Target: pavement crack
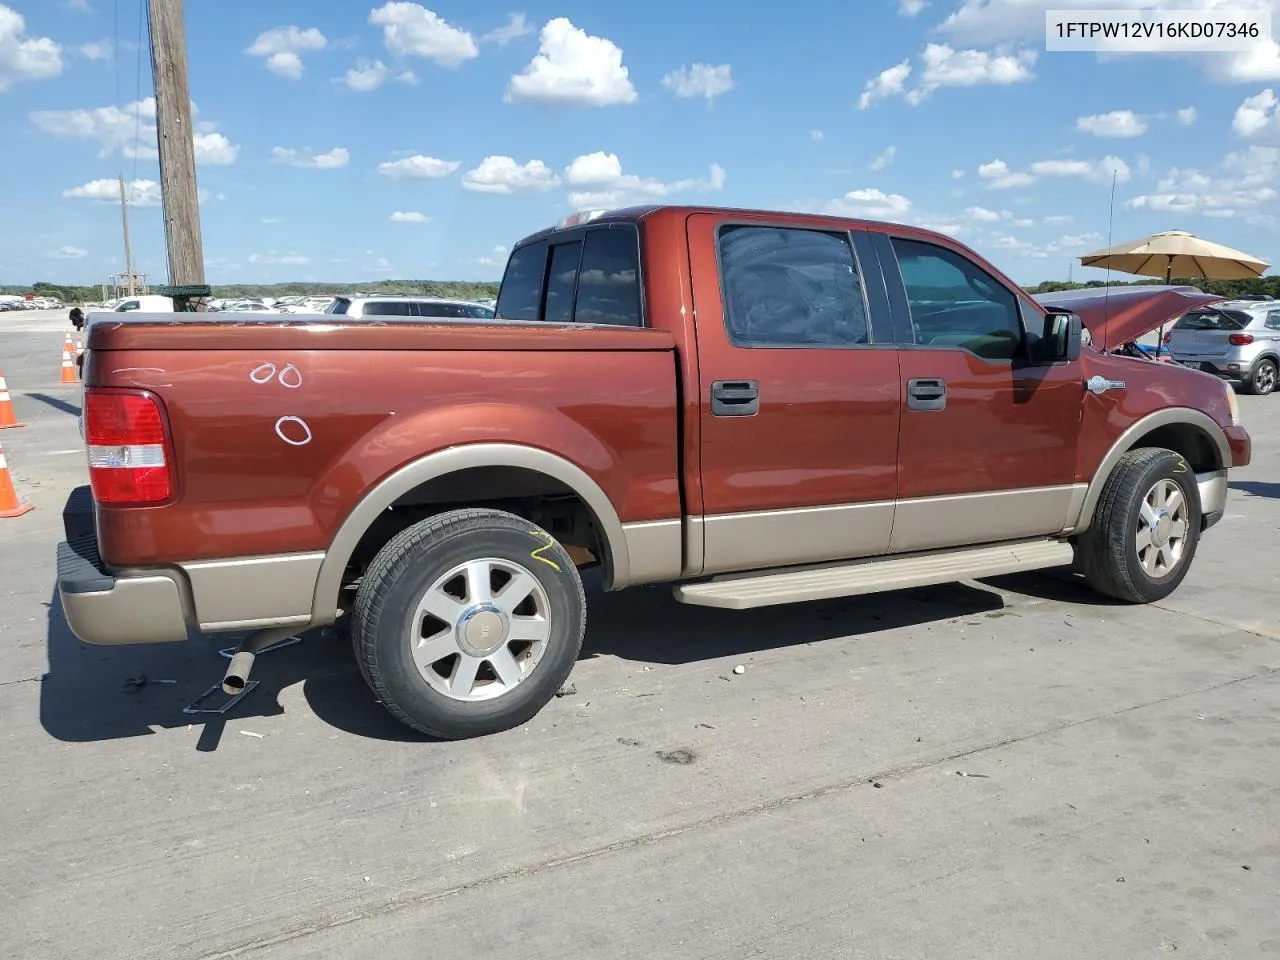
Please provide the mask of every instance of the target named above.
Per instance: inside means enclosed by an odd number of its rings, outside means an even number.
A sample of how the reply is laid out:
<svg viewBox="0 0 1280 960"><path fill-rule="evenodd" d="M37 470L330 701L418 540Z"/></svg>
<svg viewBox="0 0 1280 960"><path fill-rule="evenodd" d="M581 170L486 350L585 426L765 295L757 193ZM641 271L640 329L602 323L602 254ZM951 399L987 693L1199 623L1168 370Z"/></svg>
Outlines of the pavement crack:
<svg viewBox="0 0 1280 960"><path fill-rule="evenodd" d="M1009 737L945 755L889 768L872 774L848 778L803 792L777 797L678 826L626 838L575 853L550 858L501 871L448 887L375 903L348 912L202 956L199 960L233 960L265 949L413 907L424 906L476 890L571 866L612 854L652 846L697 831L769 813L779 809L832 796L874 782L890 780L1101 721L1116 718L1156 706L1259 679L1274 676L1280 669L1264 668L1249 674L1200 686L1171 695L1074 720L1052 724L1021 735Z"/></svg>
<svg viewBox="0 0 1280 960"><path fill-rule="evenodd" d="M43 678L43 674L39 674L29 677L0 681L0 687L4 687L18 684L34 682L40 682Z"/></svg>

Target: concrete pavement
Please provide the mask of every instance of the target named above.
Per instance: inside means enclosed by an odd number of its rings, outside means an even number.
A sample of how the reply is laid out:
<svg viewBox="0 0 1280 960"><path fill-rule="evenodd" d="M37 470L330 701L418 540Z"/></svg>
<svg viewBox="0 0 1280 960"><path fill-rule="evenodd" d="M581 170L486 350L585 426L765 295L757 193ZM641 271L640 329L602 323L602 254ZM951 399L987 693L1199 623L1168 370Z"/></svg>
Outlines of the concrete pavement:
<svg viewBox="0 0 1280 960"><path fill-rule="evenodd" d="M1227 518L1207 536L1190 577L1170 601L1146 609L1105 604L1066 574L1036 575L739 614L679 606L661 589L593 596L587 648L573 678L578 694L557 700L523 729L455 745L425 742L392 721L366 690L343 643L318 637L264 657L254 673L263 685L226 717L185 716L180 708L222 674L222 640L149 648L88 648L69 635L53 594L53 552L66 493L85 479L75 418L80 391L56 385L64 316L44 330L10 330L0 314L0 361L27 429L0 433L21 491L38 509L0 527L0 748L6 812L0 823L0 954L19 958L167 958L674 957L1009 958L1262 957L1280 953L1280 918L1274 907L1280 864L1280 695L1275 532L1280 523L1280 398L1240 398L1255 444L1255 465L1235 473Z"/></svg>

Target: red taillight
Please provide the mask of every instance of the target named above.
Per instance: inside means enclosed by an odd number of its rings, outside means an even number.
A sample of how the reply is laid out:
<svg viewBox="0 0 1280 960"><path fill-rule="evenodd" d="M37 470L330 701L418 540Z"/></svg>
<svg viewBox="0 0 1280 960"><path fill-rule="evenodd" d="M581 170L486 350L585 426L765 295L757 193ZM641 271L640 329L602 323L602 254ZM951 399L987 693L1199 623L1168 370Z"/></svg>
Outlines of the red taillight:
<svg viewBox="0 0 1280 960"><path fill-rule="evenodd" d="M1255 338L1251 335L1246 333L1234 333L1229 336L1229 344L1236 346L1245 346L1253 343Z"/></svg>
<svg viewBox="0 0 1280 960"><path fill-rule="evenodd" d="M86 388L84 399L84 418L92 491L96 502L118 506L154 505L169 499L173 491L172 475L163 413L157 399L147 392Z"/></svg>

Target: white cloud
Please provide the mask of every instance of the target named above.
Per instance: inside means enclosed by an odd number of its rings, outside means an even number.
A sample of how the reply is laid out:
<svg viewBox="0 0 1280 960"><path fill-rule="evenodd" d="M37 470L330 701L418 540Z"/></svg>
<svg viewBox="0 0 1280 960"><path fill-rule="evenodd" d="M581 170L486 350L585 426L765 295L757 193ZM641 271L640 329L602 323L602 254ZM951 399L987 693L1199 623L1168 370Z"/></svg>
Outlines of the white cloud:
<svg viewBox="0 0 1280 960"><path fill-rule="evenodd" d="M1127 182L1132 176L1131 170L1123 159L1109 155L1097 161L1075 160L1052 160L1035 162L1030 165L1030 172L1036 176L1059 177L1079 176L1094 182L1109 182L1114 177L1117 183Z"/></svg>
<svg viewBox="0 0 1280 960"><path fill-rule="evenodd" d="M529 102L558 105L583 106L602 106L633 103L638 96L629 78L629 70L622 64L623 51L608 39L589 35L564 16L548 21L541 30L539 51L522 72L510 78L505 98L506 102Z"/></svg>
<svg viewBox="0 0 1280 960"><path fill-rule="evenodd" d="M908 103L916 106L937 89L944 87L972 87L982 85L996 85L1003 86L1030 81L1035 77L1031 69L1037 58L1035 51L1025 50L1013 55L995 55L982 50L970 49L957 50L945 44L928 43L922 55L925 67L921 75L921 84L906 95Z"/></svg>
<svg viewBox="0 0 1280 960"><path fill-rule="evenodd" d="M927 4L924 0L899 0L898 6L900 15L908 17L915 17L922 11Z"/></svg>
<svg viewBox="0 0 1280 960"><path fill-rule="evenodd" d="M105 203L120 204L119 185L117 179L99 179L61 192L64 198L86 199ZM150 207L159 205L161 200L160 186L158 182L147 179L138 179L126 183L126 199L128 204L139 207Z"/></svg>
<svg viewBox="0 0 1280 960"><path fill-rule="evenodd" d="M328 170L345 167L349 163L350 155L347 149L338 147L321 154L314 154L310 149L298 150L293 148L275 147L270 151L274 161L292 167Z"/></svg>
<svg viewBox="0 0 1280 960"><path fill-rule="evenodd" d="M507 247L499 245L494 247L488 255L477 258L477 264L485 266L504 266L508 259L509 252Z"/></svg>
<svg viewBox="0 0 1280 960"><path fill-rule="evenodd" d="M248 263L262 265L303 266L310 265L311 261L309 257L294 253L280 255L275 251L271 251L265 254L253 253L248 258Z"/></svg>
<svg viewBox="0 0 1280 960"><path fill-rule="evenodd" d="M102 145L101 157L107 157L119 150L127 158L141 157L154 158L156 154L156 105L153 96L126 105L122 108L115 106L82 109L38 111L31 114L31 120L41 132L54 137L69 139L95 140Z"/></svg>
<svg viewBox="0 0 1280 960"><path fill-rule="evenodd" d="M985 181L987 189L1011 189L1030 185L1035 182L1035 178L1024 172L1013 172L1003 160L997 159L980 165L977 170L979 178Z"/></svg>
<svg viewBox="0 0 1280 960"><path fill-rule="evenodd" d="M866 110L873 102L904 92L905 84L913 69L908 59L884 70L867 82L858 102L859 109Z"/></svg>
<svg viewBox="0 0 1280 960"><path fill-rule="evenodd" d="M1280 147L1253 145L1245 149L1227 154L1218 165L1220 174L1211 175L1194 168L1174 168L1157 184L1156 192L1136 197L1126 203L1129 208L1174 213L1194 213L1212 217L1231 217L1266 226L1280 197L1275 186L1280 185Z"/></svg>
<svg viewBox="0 0 1280 960"><path fill-rule="evenodd" d="M965 175L965 171L962 169L956 168L958 169L953 169L951 174L952 178L957 180L962 179Z"/></svg>
<svg viewBox="0 0 1280 960"><path fill-rule="evenodd" d="M193 144L197 163L202 163L210 165L230 165L236 161L240 147L232 143L225 135L215 132L202 133L197 131L193 136Z"/></svg>
<svg viewBox="0 0 1280 960"><path fill-rule="evenodd" d="M399 56L414 56L429 60L442 67L455 68L479 55L477 44L469 32L453 26L432 11L416 3L393 0L370 12L369 24L382 27L384 44L389 51Z"/></svg>
<svg viewBox="0 0 1280 960"><path fill-rule="evenodd" d="M884 220L900 220L911 211L911 201L904 196L894 193L887 194L878 189L870 188L851 191L839 199L830 202L827 206L828 212L839 215Z"/></svg>
<svg viewBox="0 0 1280 960"><path fill-rule="evenodd" d="M825 132L817 128L809 131L809 139L815 142L822 141L825 137Z"/></svg>
<svg viewBox="0 0 1280 960"><path fill-rule="evenodd" d="M92 8L87 0L63 0L61 5L65 8L74 12L87 13L93 12Z"/></svg>
<svg viewBox="0 0 1280 960"><path fill-rule="evenodd" d="M1072 223L1075 219L1070 215L1051 215L1043 218L1044 224L1050 226L1059 225L1066 225Z"/></svg>
<svg viewBox="0 0 1280 960"><path fill-rule="evenodd" d="M957 42L996 45L1023 42L1043 42L1046 9L1116 9L1125 5L1106 0L963 0L937 29ZM1255 45L1247 52L1190 54L1212 79L1228 83L1262 82L1280 79L1280 42L1273 39ZM1280 11L1280 0L1161 0L1158 4L1146 0L1141 4L1128 5L1175 10L1219 11L1225 14L1244 9L1272 12L1273 20Z"/></svg>
<svg viewBox="0 0 1280 960"><path fill-rule="evenodd" d="M1043 259L1060 256L1101 242L1103 238L1100 234L1091 232L1077 235L1064 235L1057 240L1041 245L1036 244L1008 234L996 234L984 245L994 249L1008 252L1025 259Z"/></svg>
<svg viewBox="0 0 1280 960"><path fill-rule="evenodd" d="M267 69L283 77L296 80L302 76L304 68L300 54L324 49L328 41L321 31L314 27L305 29L292 25L270 29L261 33L246 51L249 56L264 57Z"/></svg>
<svg viewBox="0 0 1280 960"><path fill-rule="evenodd" d="M431 218L420 212L412 211L394 211L389 218L390 222L422 224L429 222Z"/></svg>
<svg viewBox="0 0 1280 960"><path fill-rule="evenodd" d="M85 43L76 48L76 52L85 59L93 61L104 61L112 59L114 46L110 39L104 38L100 40Z"/></svg>
<svg viewBox="0 0 1280 960"><path fill-rule="evenodd" d="M564 181L571 189L568 197L570 205L577 208L614 207L630 202L654 201L674 194L691 190L719 190L724 187L726 173L718 164L712 164L706 178L688 178L670 182L624 173L620 160L616 154L598 151L574 158L564 172Z"/></svg>
<svg viewBox="0 0 1280 960"><path fill-rule="evenodd" d="M1130 138L1140 136L1148 130L1148 123L1130 110L1116 110L1106 113L1079 117L1076 122L1076 129L1100 138Z"/></svg>
<svg viewBox="0 0 1280 960"><path fill-rule="evenodd" d="M510 13L508 17L508 22L503 26L488 32L481 37L481 42L490 42L501 46L505 46L514 40L532 33L534 28L528 23L525 13Z"/></svg>
<svg viewBox="0 0 1280 960"><path fill-rule="evenodd" d="M358 92L372 92L381 86L389 79L413 85L417 83L417 77L412 71L406 70L395 72L380 60L371 60L361 58L356 61L355 65L347 70L344 76L337 81Z"/></svg>
<svg viewBox="0 0 1280 960"><path fill-rule="evenodd" d="M263 217L260 222L265 225L276 225L284 223L286 221L281 218L267 217Z"/></svg>
<svg viewBox="0 0 1280 960"><path fill-rule="evenodd" d="M885 149L882 153L875 157L868 168L873 171L881 171L888 167L894 160L896 156L896 147L891 145Z"/></svg>
<svg viewBox="0 0 1280 960"><path fill-rule="evenodd" d="M48 253L49 257L55 259L71 260L82 259L88 256L88 251L84 248L68 245L64 245L55 250Z"/></svg>
<svg viewBox="0 0 1280 960"><path fill-rule="evenodd" d="M1190 106L1178 110L1176 115L1179 123L1184 126L1188 126L1192 125L1196 122L1198 114L1195 106Z"/></svg>
<svg viewBox="0 0 1280 960"><path fill-rule="evenodd" d="M380 175L392 179L441 179L451 175L461 166L460 161L449 161L422 155L414 155L402 159L380 163L377 170Z"/></svg>
<svg viewBox="0 0 1280 960"><path fill-rule="evenodd" d="M997 54L977 49L956 49L946 44L927 43L921 55L923 65L918 86L908 91L905 84L913 72L908 59L885 70L867 82L857 105L863 110L877 100L900 94L913 106L918 105L938 89L945 87L971 87L983 85L1010 85L1034 80L1032 68L1038 58L1035 50L1023 50L1016 53Z"/></svg>
<svg viewBox="0 0 1280 960"><path fill-rule="evenodd" d="M510 194L524 190L545 191L557 186L560 180L543 161L535 159L521 165L509 156L486 156L477 167L466 172L462 179L462 185L465 189L481 193Z"/></svg>
<svg viewBox="0 0 1280 960"><path fill-rule="evenodd" d="M1269 129L1280 132L1280 100L1272 89L1268 88L1253 96L1246 98L1236 110L1232 124L1233 131L1243 137L1253 137Z"/></svg>
<svg viewBox="0 0 1280 960"><path fill-rule="evenodd" d="M702 96L710 103L717 97L732 90L735 85L731 75L731 67L728 63L715 66L694 62L691 66L683 66L665 75L661 82L663 87L674 92L678 97L687 98Z"/></svg>
<svg viewBox="0 0 1280 960"><path fill-rule="evenodd" d="M67 110L38 111L31 114L31 120L42 133L59 138L97 141L101 146L100 157L109 157L118 151L126 158L155 159L157 155L156 105L153 97L128 104L122 108L114 106ZM217 130L217 125L208 121L196 125L193 141L197 163L214 165L227 165L235 162L240 148ZM193 103L193 115L197 112Z"/></svg>
<svg viewBox="0 0 1280 960"><path fill-rule="evenodd" d="M9 91L15 82L50 78L60 76L63 69L62 46L49 38L27 36L25 18L7 6L0 4L0 94Z"/></svg>
<svg viewBox="0 0 1280 960"><path fill-rule="evenodd" d="M978 206L973 206L968 208L964 212L964 216L968 219L977 222L999 222L1002 218L1001 213Z"/></svg>

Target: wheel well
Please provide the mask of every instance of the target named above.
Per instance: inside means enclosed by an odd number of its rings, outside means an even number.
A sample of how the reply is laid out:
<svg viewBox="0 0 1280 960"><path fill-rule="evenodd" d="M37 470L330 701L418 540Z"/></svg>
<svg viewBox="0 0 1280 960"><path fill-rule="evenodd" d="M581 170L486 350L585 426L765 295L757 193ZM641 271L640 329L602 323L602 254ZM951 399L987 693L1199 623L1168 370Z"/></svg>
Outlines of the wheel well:
<svg viewBox="0 0 1280 960"><path fill-rule="evenodd" d="M1155 447L1169 449L1181 455L1195 472L1217 471L1223 467L1217 444L1201 429L1191 424L1182 423L1160 426L1140 437L1131 449Z"/></svg>
<svg viewBox="0 0 1280 960"><path fill-rule="evenodd" d="M361 538L348 566L347 580L361 576L376 554L403 529L428 517L461 507L484 507L503 510L522 517L542 527L563 544L579 567L604 565L606 577L611 575L608 545L595 514L571 487L558 480L528 468L500 466L484 466L461 470L431 479L409 490L383 511Z"/></svg>

